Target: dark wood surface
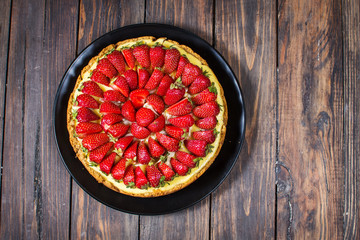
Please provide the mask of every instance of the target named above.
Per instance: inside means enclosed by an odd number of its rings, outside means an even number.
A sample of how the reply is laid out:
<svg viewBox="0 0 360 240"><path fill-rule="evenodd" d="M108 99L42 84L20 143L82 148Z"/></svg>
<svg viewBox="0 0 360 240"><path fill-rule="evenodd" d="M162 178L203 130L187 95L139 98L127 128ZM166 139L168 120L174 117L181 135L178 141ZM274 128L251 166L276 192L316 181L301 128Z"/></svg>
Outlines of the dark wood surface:
<svg viewBox="0 0 360 240"><path fill-rule="evenodd" d="M173 1L164 0L108 1L52 1L44 0L36 1L4 0L0 9L0 103L1 199L1 239L230 239L360 239L360 150L360 85L360 5L358 0L285 1L247 0L227 1L223 0ZM189 30L207 41L222 54L232 68L244 93L247 121L245 142L237 163L223 184L207 198L190 208L171 214L156 216L131 215L114 210L96 201L80 188L67 172L58 154L53 133L52 110L56 90L64 73L74 58L92 41L109 31L126 25L146 22L165 23Z"/></svg>

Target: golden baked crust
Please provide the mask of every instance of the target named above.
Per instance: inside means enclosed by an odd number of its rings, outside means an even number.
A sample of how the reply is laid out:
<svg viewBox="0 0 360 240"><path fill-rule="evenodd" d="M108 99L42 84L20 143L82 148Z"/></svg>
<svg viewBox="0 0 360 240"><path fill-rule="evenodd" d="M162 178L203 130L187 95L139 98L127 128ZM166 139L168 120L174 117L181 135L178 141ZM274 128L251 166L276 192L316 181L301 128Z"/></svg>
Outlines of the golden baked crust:
<svg viewBox="0 0 360 240"><path fill-rule="evenodd" d="M157 39L151 36L138 37L140 38L129 39L110 45L105 48L96 56L92 58L87 66L82 69L81 74L78 78L73 91L70 96L67 111L67 126L69 133L70 142L77 156L87 170L98 182L115 191L128 195L139 197L155 197L169 194L179 190L189 185L203 174L210 166L216 158L220 151L225 137L228 115L228 111L223 89L212 70L208 66L207 62L190 48L184 45L181 45L175 41L164 38ZM206 155L199 163L199 165L189 170L188 174L184 176L179 176L170 181L164 186L156 188L150 187L148 189L128 188L122 181L118 182L113 179L111 175L107 175L100 171L99 167L91 166L87 155L82 149L81 139L77 138L75 133L76 119L72 117L72 113L76 97L77 91L81 85L82 81L88 80L91 72L96 67L97 61L106 55L106 53L113 49L119 49L123 47L132 45L141 41L151 46L157 42L162 44L165 47L174 47L178 49L181 54L186 56L190 62L200 67L209 73L209 78L216 88L218 93L216 101L222 106L220 112L217 116L218 123L216 127L218 134L214 143L210 144L214 146L213 152Z"/></svg>

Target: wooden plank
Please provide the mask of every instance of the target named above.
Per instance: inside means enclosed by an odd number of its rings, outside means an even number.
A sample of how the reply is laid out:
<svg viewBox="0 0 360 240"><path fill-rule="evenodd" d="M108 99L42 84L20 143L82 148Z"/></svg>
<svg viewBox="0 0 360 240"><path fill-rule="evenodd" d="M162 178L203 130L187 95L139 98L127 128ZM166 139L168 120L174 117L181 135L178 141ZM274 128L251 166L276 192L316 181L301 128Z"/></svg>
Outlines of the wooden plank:
<svg viewBox="0 0 360 240"><path fill-rule="evenodd" d="M278 58L279 70L278 79L279 104L278 108L279 136L279 163L277 167L278 192L277 235L279 239L291 238L300 239L343 239L344 184L343 133L343 96L341 34L341 6L339 1L324 1L279 1L278 10Z"/></svg>
<svg viewBox="0 0 360 240"><path fill-rule="evenodd" d="M262 1L243 0L239 1L216 1L215 12L216 19L215 34L215 46L228 62L238 79L244 94L247 126L244 146L236 164L229 176L212 196L211 213L211 239L265 239L274 238L275 232L275 176L274 169L275 165L276 127L275 117L276 95L276 24L275 20L276 10L274 1Z"/></svg>
<svg viewBox="0 0 360 240"><path fill-rule="evenodd" d="M209 236L209 220L210 214L209 210L210 202L208 197L199 204L177 213L154 217L144 216L140 216L140 239L207 239ZM195 1L173 1L159 0L157 1L147 1L146 12L146 22L164 23L177 26L193 32L207 41L212 44L213 14L213 2L209 0Z"/></svg>
<svg viewBox="0 0 360 240"><path fill-rule="evenodd" d="M58 156L53 135L51 129L53 101L58 84L63 74L75 53L75 37L77 4L70 1L66 2L52 2L46 5L45 1L25 2L15 0L12 4L12 11L7 92L5 125L4 154L1 217L1 239L41 238L50 239L64 239L68 237L69 215L69 186L70 180ZM74 16L63 18L68 12L75 12ZM66 28L58 24L61 20Z"/></svg>
<svg viewBox="0 0 360 240"><path fill-rule="evenodd" d="M121 238L126 239L136 239L138 236L138 216L123 213L112 209L98 202L87 194L73 181L72 199L71 228L71 239L88 238L111 239ZM144 16L144 1L140 0L134 1L128 1L124 0L119 2L115 0L111 1L80 1L80 17L78 41L78 53L94 40L104 34L121 26L131 24L143 22Z"/></svg>
<svg viewBox="0 0 360 240"><path fill-rule="evenodd" d="M359 92L360 66L360 47L359 43L360 39L360 18L359 14L360 10L360 2L356 0L344 0L342 3L343 41L343 64L344 68L343 72L344 82L344 125L345 133L344 137L345 147L345 154L344 158L345 166L345 188L344 192L345 196L344 209L344 239L360 239L360 208L359 204L360 200L360 180L359 176L360 168L359 162L360 158L360 139L359 135L360 125L360 96Z"/></svg>

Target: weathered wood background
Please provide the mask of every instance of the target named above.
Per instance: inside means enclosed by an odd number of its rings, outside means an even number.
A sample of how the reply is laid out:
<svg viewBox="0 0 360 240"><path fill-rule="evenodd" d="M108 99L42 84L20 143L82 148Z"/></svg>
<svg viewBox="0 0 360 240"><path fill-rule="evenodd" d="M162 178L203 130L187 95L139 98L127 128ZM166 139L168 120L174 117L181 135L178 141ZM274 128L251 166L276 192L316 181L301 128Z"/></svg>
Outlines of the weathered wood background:
<svg viewBox="0 0 360 240"><path fill-rule="evenodd" d="M172 1L168 0L96 1L3 0L0 10L0 95L1 207L1 239L120 239L354 239L360 239L360 134L360 5L358 0L277 1L257 0L201 0ZM245 97L247 122L245 143L236 165L224 183L206 199L192 207L176 213L159 216L136 216L116 211L101 204L89 196L73 181L63 165L56 149L52 128L52 110L55 93L63 75L72 60L91 42L107 32L125 25L147 22L164 23L184 28L200 36L214 46L226 59L237 76Z"/></svg>

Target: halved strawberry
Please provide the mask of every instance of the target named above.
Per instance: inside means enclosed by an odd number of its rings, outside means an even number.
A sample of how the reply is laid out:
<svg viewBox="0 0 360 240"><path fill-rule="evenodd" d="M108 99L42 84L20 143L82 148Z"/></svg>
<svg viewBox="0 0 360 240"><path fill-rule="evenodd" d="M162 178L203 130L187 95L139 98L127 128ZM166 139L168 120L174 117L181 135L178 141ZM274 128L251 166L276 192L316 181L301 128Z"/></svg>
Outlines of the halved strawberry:
<svg viewBox="0 0 360 240"><path fill-rule="evenodd" d="M193 138L197 140L203 140L207 142L208 143L212 143L214 142L216 138L214 132L214 130L206 130L204 131L196 131L192 133Z"/></svg>
<svg viewBox="0 0 360 240"><path fill-rule="evenodd" d="M109 142L91 151L90 152L89 157L90 161L91 161L95 162L99 164L103 159L105 156L110 150L113 146L113 143L111 142Z"/></svg>
<svg viewBox="0 0 360 240"><path fill-rule="evenodd" d="M144 104L146 99L149 94L149 91L145 89L136 89L130 93L130 99L134 107L137 109L141 108Z"/></svg>
<svg viewBox="0 0 360 240"><path fill-rule="evenodd" d="M193 109L193 113L196 117L203 118L214 116L216 116L220 111L219 105L214 101L212 101L196 107Z"/></svg>
<svg viewBox="0 0 360 240"><path fill-rule="evenodd" d="M202 72L200 68L198 66L191 63L189 63L185 65L182 75L181 79L183 84L187 87L188 86L195 80L195 78L201 74L202 74Z"/></svg>
<svg viewBox="0 0 360 240"><path fill-rule="evenodd" d="M160 96L165 96L167 92L170 87L171 84L175 82L174 81L169 75L164 75L160 82L159 86L157 90L156 94Z"/></svg>
<svg viewBox="0 0 360 240"><path fill-rule="evenodd" d="M100 107L100 113L110 113L121 114L121 110L120 106L117 105L112 102L107 101L103 103L102 103Z"/></svg>
<svg viewBox="0 0 360 240"><path fill-rule="evenodd" d="M91 110L85 107L82 107L78 109L76 113L75 111L76 120L77 118L78 122L88 122L96 120L100 119L99 118L99 116L97 115Z"/></svg>
<svg viewBox="0 0 360 240"><path fill-rule="evenodd" d="M126 169L124 176L123 181L126 186L131 187L135 186L135 178L133 165L129 165Z"/></svg>
<svg viewBox="0 0 360 240"><path fill-rule="evenodd" d="M126 48L128 49L123 49L122 52L124 56L126 62L129 67L129 68L133 69L135 66L135 62L136 60L133 54L133 49L131 48Z"/></svg>
<svg viewBox="0 0 360 240"><path fill-rule="evenodd" d="M174 158L171 158L170 161L170 163L172 167L178 175L182 176L186 175L187 171L188 173L189 168L184 164Z"/></svg>
<svg viewBox="0 0 360 240"><path fill-rule="evenodd" d="M192 168L196 166L196 163L193 161L196 157L191 154L187 153L183 151L177 151L175 155L176 159L180 161L182 163L186 165L187 167Z"/></svg>
<svg viewBox="0 0 360 240"><path fill-rule="evenodd" d="M155 165L150 165L152 166L146 166L146 172L147 178L149 182L152 187L157 187L159 185L161 177L163 176L159 170Z"/></svg>
<svg viewBox="0 0 360 240"><path fill-rule="evenodd" d="M151 65L153 68L157 67L161 68L164 64L165 56L165 48L164 50L162 46L157 46L150 48L150 59Z"/></svg>
<svg viewBox="0 0 360 240"><path fill-rule="evenodd" d="M165 105L163 99L157 95L155 94L151 94L153 95L149 95L146 99L147 103L149 103L157 113L161 114L164 110L165 109Z"/></svg>
<svg viewBox="0 0 360 240"><path fill-rule="evenodd" d="M173 84L172 83L170 87L167 91L164 100L166 105L170 105L170 106L174 104L183 98L183 97L185 93L185 89L177 86Z"/></svg>
<svg viewBox="0 0 360 240"><path fill-rule="evenodd" d="M137 72L131 69L130 69L126 71L125 70L124 76L127 82L130 89L130 90L134 90L137 89L138 85L138 79Z"/></svg>
<svg viewBox="0 0 360 240"><path fill-rule="evenodd" d="M163 130L163 129L165 125L165 117L162 115L161 115L156 119L150 124L149 124L147 128L152 132L158 132L162 130Z"/></svg>
<svg viewBox="0 0 360 240"><path fill-rule="evenodd" d="M164 147L169 151L172 152L176 152L179 148L179 140L173 138L165 135L158 132L156 133L156 137L160 144Z"/></svg>
<svg viewBox="0 0 360 240"><path fill-rule="evenodd" d="M115 152L112 152L111 154L104 158L101 162L99 166L101 171L108 175L110 172L113 165L115 161L116 156L117 156Z"/></svg>
<svg viewBox="0 0 360 240"><path fill-rule="evenodd" d="M127 150L126 149L130 144L133 140L134 137L132 136L124 136L126 137L119 138L115 144L116 145L114 145L116 149L121 149L123 151Z"/></svg>
<svg viewBox="0 0 360 240"><path fill-rule="evenodd" d="M205 76L201 74L202 75L197 76L193 82L191 84L189 88L189 93L193 95L194 94L198 93L210 87L211 83L209 79Z"/></svg>
<svg viewBox="0 0 360 240"><path fill-rule="evenodd" d="M207 129L207 130L215 128L215 127L217 123L217 121L216 116L209 116L211 117L207 117L202 119L197 120L195 123L196 126L203 129Z"/></svg>
<svg viewBox="0 0 360 240"><path fill-rule="evenodd" d="M135 137L139 139L143 139L149 136L150 135L150 131L147 128L140 126L135 122L133 122L131 126L131 132L133 135Z"/></svg>
<svg viewBox="0 0 360 240"><path fill-rule="evenodd" d="M170 125L166 125L165 128L166 133L170 136L176 139L180 140L184 139L184 137L185 131L181 128L174 126Z"/></svg>
<svg viewBox="0 0 360 240"><path fill-rule="evenodd" d="M162 71L157 68L155 68L148 81L145 86L145 89L152 90L156 88L158 86L164 75Z"/></svg>
<svg viewBox="0 0 360 240"><path fill-rule="evenodd" d="M135 183L136 187L140 189L145 187L148 183L148 181L145 175L140 166L137 166L135 169Z"/></svg>
<svg viewBox="0 0 360 240"><path fill-rule="evenodd" d="M88 122L81 122L77 124L76 127L75 131L79 138L82 138L89 134L98 133L102 131L102 126L101 128L100 124Z"/></svg>
<svg viewBox="0 0 360 240"><path fill-rule="evenodd" d="M135 141L124 153L123 157L127 159L134 159L136 157L137 153L138 141Z"/></svg>
<svg viewBox="0 0 360 240"><path fill-rule="evenodd" d="M150 60L149 50L150 50L149 46L145 44L141 45L134 47L133 52L133 54L136 59L140 65L141 67L145 68L149 68L151 63Z"/></svg>
<svg viewBox="0 0 360 240"><path fill-rule="evenodd" d="M117 123L115 124L110 126L107 130L112 136L117 138L120 137L124 136L127 132L130 126L122 123Z"/></svg>
<svg viewBox="0 0 360 240"><path fill-rule="evenodd" d="M169 119L167 120L173 125L182 128L187 128L191 127L194 123L195 121L191 114L187 114L189 115L186 115Z"/></svg>
<svg viewBox="0 0 360 240"><path fill-rule="evenodd" d="M198 94L196 96L192 97L192 101L193 101L195 105L201 105L205 103L211 102L216 100L217 94L216 88L208 87L210 88L206 89Z"/></svg>
<svg viewBox="0 0 360 240"><path fill-rule="evenodd" d="M126 68L125 61L123 56L119 51L115 50L113 52L107 55L107 57L109 60L117 70L120 75L124 73Z"/></svg>
<svg viewBox="0 0 360 240"><path fill-rule="evenodd" d="M150 162L151 158L151 157L145 144L142 140L139 144L137 151L137 161L142 164L148 164Z"/></svg>
<svg viewBox="0 0 360 240"><path fill-rule="evenodd" d="M108 86L110 82L110 79L105 75L98 70L96 69L94 69L91 75L91 78L90 79L95 82Z"/></svg>
<svg viewBox="0 0 360 240"><path fill-rule="evenodd" d="M93 81L87 81L83 83L83 87L81 91L86 94L102 98L104 95L102 90L98 85L98 84Z"/></svg>
<svg viewBox="0 0 360 240"><path fill-rule="evenodd" d="M175 77L175 79L178 79L182 74L185 67L189 62L189 61L186 57L182 56L181 55L179 61L178 65L177 70Z"/></svg>
<svg viewBox="0 0 360 240"><path fill-rule="evenodd" d="M168 181L172 180L173 176L175 175L175 173L167 164L163 163L159 163L158 167L161 172L165 177L165 180Z"/></svg>
<svg viewBox="0 0 360 240"><path fill-rule="evenodd" d="M133 122L136 120L135 115L135 109L132 104L130 100L126 101L122 106L121 111L122 116L126 119Z"/></svg>
<svg viewBox="0 0 360 240"><path fill-rule="evenodd" d="M193 107L189 100L186 98L184 98L184 99L177 103L173 105L166 109L166 112L171 115L176 116L180 116L185 115L191 112Z"/></svg>
<svg viewBox="0 0 360 240"><path fill-rule="evenodd" d="M121 102L125 102L126 100L126 98L119 92L121 91L113 90L107 90L104 94L104 99L107 101Z"/></svg>
<svg viewBox="0 0 360 240"><path fill-rule="evenodd" d="M168 74L173 72L174 71L175 71L178 65L180 57L180 54L178 50L174 48L172 49L167 49L165 54L164 65L164 72Z"/></svg>
<svg viewBox="0 0 360 240"><path fill-rule="evenodd" d="M141 68L138 68L138 74L139 88L144 88L150 77L150 73L145 69Z"/></svg>
<svg viewBox="0 0 360 240"><path fill-rule="evenodd" d="M123 178L125 174L126 164L127 160L124 158L122 158L119 162L115 164L115 166L111 169L111 173L114 179L119 180Z"/></svg>
<svg viewBox="0 0 360 240"><path fill-rule="evenodd" d="M84 147L90 151L91 151L104 144L108 142L109 142L109 137L104 133L96 133L98 134L94 134L88 135L83 139L82 144Z"/></svg>
<svg viewBox="0 0 360 240"><path fill-rule="evenodd" d="M151 156L152 156L156 158L157 158L164 154L165 153L165 149L156 141L151 137L148 140L148 144Z"/></svg>
<svg viewBox="0 0 360 240"><path fill-rule="evenodd" d="M185 140L184 142L186 147L189 151L197 156L202 157L204 157L206 154L206 150L207 142L203 140Z"/></svg>
<svg viewBox="0 0 360 240"><path fill-rule="evenodd" d="M155 120L155 115L153 111L147 108L141 107L136 113L136 121L140 126L145 127L147 126Z"/></svg>
<svg viewBox="0 0 360 240"><path fill-rule="evenodd" d="M99 104L94 98L87 94L80 94L76 99L77 103L78 101L78 106L90 108L96 109L99 108Z"/></svg>
<svg viewBox="0 0 360 240"><path fill-rule="evenodd" d="M125 97L128 97L129 95L129 90L130 92L129 86L126 80L123 76L118 76L113 83L111 87L116 90L120 91Z"/></svg>
<svg viewBox="0 0 360 240"><path fill-rule="evenodd" d="M111 79L112 78L119 74L118 73L117 71L110 61L106 58L101 58L103 59L100 59L96 68L98 70L109 78Z"/></svg>

